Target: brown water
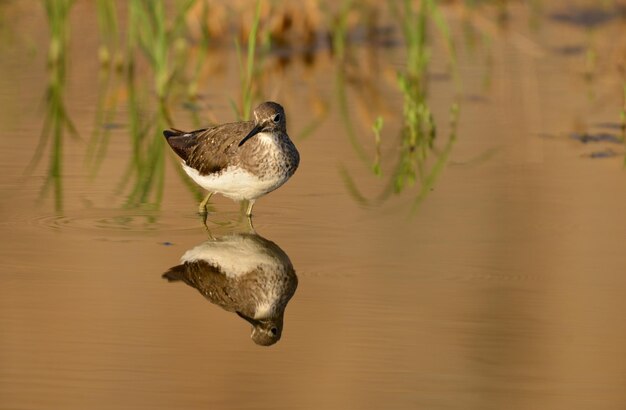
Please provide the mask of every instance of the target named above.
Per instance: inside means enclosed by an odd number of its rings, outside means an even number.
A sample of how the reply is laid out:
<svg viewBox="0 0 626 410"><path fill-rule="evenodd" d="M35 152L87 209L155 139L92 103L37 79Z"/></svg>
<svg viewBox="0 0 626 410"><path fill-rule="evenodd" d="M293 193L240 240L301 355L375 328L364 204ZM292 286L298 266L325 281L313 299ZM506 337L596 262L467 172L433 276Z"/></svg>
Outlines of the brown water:
<svg viewBox="0 0 626 410"><path fill-rule="evenodd" d="M197 202L176 173L176 162L166 150L164 191L160 206L123 207L129 190L117 190L131 155L127 96L122 86L113 93L120 99L107 153L98 174L91 178L83 162L91 133L104 125L96 120L99 75L95 10L91 2L79 2L72 11L70 61L65 101L80 138L64 135L62 191L40 194L48 173L49 147L33 172L24 174L41 134L45 110L47 22L37 2L0 3L0 125L0 209L3 244L0 256L0 409L222 408L347 409L383 408L458 409L626 409L626 326L624 322L626 281L626 175L618 125L626 41L624 15L609 6L609 18L588 29L575 22L569 2L540 2L540 10L511 3L509 24L502 29L490 9L469 17L472 37L458 7L444 8L457 42L460 90L446 73L448 61L439 39L433 49L429 100L445 143L449 105L460 95L458 138L445 168L415 213L409 213L420 184L384 201L364 204L356 200L341 175L345 168L368 198L383 192L394 163L403 106L394 75L402 66L403 48L355 44L347 95L351 117L364 149L373 158L374 138L370 128L376 115L383 114L383 178L376 178L353 150L337 103L337 61L321 50L310 68L298 62L266 75L263 95L286 106L289 130L303 158L298 172L284 187L256 202L254 220L257 233L277 245L292 259L300 285L286 310L282 340L268 349L251 343L248 323L210 303L189 286L162 280L161 274L177 263L185 251L209 239L196 211ZM238 90L234 50L223 48L224 70L206 76L200 86L201 119L234 120L228 102ZM214 238L247 229L235 203L217 196L207 223ZM175 101L170 110L176 127L194 128L190 113ZM587 48L596 53L592 76L585 76ZM306 138L295 138L317 117L320 125ZM605 136L601 142L580 142L579 136ZM616 155L594 159L592 154L608 150ZM157 110L148 103L146 117ZM401 42L397 27L392 37Z"/></svg>

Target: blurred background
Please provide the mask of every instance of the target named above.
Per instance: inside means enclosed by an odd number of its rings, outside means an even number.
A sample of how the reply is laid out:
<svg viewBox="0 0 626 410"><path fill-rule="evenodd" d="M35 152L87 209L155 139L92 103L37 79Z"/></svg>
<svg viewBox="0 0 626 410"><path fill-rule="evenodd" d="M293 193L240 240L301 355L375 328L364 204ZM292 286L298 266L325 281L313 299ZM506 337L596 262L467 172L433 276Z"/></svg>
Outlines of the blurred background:
<svg viewBox="0 0 626 410"><path fill-rule="evenodd" d="M4 239L0 255L0 408L232 408L623 409L626 405L626 326L623 321L626 262L621 241L626 237L626 149L626 2L619 0L393 0L387 1L55 0L0 0L0 228ZM160 278L186 251L212 238L234 235L248 230L239 205L216 195L205 227L195 210L204 193L188 179L162 136L163 128L193 129L250 118L252 108L268 99L285 106L288 132L301 154L301 167L288 183L255 204L255 231L287 253L298 275L299 287L287 308L282 339L269 349L253 344L247 322L207 302L195 289Z"/></svg>

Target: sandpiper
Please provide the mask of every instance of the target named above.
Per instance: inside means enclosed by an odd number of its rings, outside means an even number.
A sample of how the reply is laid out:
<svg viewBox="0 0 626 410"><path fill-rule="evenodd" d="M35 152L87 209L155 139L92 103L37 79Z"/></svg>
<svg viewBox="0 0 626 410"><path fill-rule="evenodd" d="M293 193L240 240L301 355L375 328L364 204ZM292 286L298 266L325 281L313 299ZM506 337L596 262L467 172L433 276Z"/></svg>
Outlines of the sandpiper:
<svg viewBox="0 0 626 410"><path fill-rule="evenodd" d="M250 216L256 199L280 187L293 175L299 164L299 153L287 134L285 113L282 106L274 102L264 102L254 109L254 121L234 122L189 132L173 129L164 131L168 144L183 161L182 165L184 170L196 183L209 192L198 208L200 213L206 213L206 205L212 194L218 193L237 201L248 200L246 215Z"/></svg>
<svg viewBox="0 0 626 410"><path fill-rule="evenodd" d="M252 325L251 338L257 344L267 346L276 343L282 335L284 313L287 304L295 292L298 282L294 269L288 257L278 245L256 234L232 234L205 242L187 251L181 259L181 264L171 268L162 276L169 281L182 281L198 290L206 299L228 311L234 312Z"/></svg>

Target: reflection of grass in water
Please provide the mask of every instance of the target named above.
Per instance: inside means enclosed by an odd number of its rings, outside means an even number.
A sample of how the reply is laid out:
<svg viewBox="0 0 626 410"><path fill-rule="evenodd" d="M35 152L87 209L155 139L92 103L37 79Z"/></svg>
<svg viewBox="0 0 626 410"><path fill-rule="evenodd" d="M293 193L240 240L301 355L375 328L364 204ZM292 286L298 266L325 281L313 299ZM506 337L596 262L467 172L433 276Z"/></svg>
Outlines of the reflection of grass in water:
<svg viewBox="0 0 626 410"><path fill-rule="evenodd" d="M50 29L50 40L48 54L48 70L49 78L45 96L46 102L46 109L43 126L38 145L31 161L27 168L26 172L30 172L39 162L46 147L50 148L50 160L48 174L40 195L42 198L53 185L54 190L55 208L59 212L63 207L62 176L63 160L63 141L65 131L69 131L71 135L78 136L77 132L68 114L64 100L67 71L67 53L69 38L69 27L68 23L69 13L73 4L73 0L46 0L44 4Z"/></svg>
<svg viewBox="0 0 626 410"><path fill-rule="evenodd" d="M210 42L210 32L208 24L209 18L209 7L208 2L204 1L203 0L200 18L200 39L198 49L198 54L193 75L191 76L187 90L187 94L192 98L196 98L198 94L198 81L202 69L207 59Z"/></svg>
<svg viewBox="0 0 626 410"><path fill-rule="evenodd" d="M626 144L626 82L624 82L623 87L623 105L620 114L620 120L621 134L622 142L623 140ZM624 163L626 166L626 158L625 156Z"/></svg>
<svg viewBox="0 0 626 410"><path fill-rule="evenodd" d="M432 190L448 162L452 150L456 141L459 110L458 105L454 104L450 110L450 133L444 147L437 152L435 157L431 158L435 149L429 149L425 156L415 156L416 151L410 148L407 150L405 135L401 135L402 151L397 165L390 178L387 188L377 197L376 201L386 200L393 193L400 193L409 185L413 185L418 178L420 183L418 192L413 202L411 210L415 211ZM340 173L351 196L358 202L364 205L371 205L374 201L362 194L356 182L346 168L340 167ZM373 168L375 174L381 164L374 163Z"/></svg>
<svg viewBox="0 0 626 410"><path fill-rule="evenodd" d="M459 110L458 105L454 104L450 110L450 133L447 142L443 149L438 155L434 163L427 172L420 174L421 180L420 190L413 203L412 210L415 211L433 188L448 161L451 152L457 137L456 129L457 129Z"/></svg>
<svg viewBox="0 0 626 410"><path fill-rule="evenodd" d="M112 72L114 64L120 69L122 64L121 57L116 58L112 57L118 52L118 24L116 4L115 0L97 0L97 17L101 44L99 48L98 55L101 64L101 68L98 74L98 98L93 130L87 148L85 159L85 165L90 168L91 177L95 176L106 154L111 132L111 125L117 110L117 98L113 94L109 105L107 103L109 99L109 88L115 84Z"/></svg>
<svg viewBox="0 0 626 410"><path fill-rule="evenodd" d="M149 207L157 208L161 203L164 185L164 142L161 131L169 126L169 117L165 103L161 100L157 111L152 118L144 119L141 99L135 84L135 76L134 69L130 68L127 74L128 106L130 132L132 144L132 157L119 187L118 192L124 191L129 183L133 181L126 202L126 207L134 207L147 204L153 204Z"/></svg>
<svg viewBox="0 0 626 410"><path fill-rule="evenodd" d="M429 166L429 158L434 151L435 141L438 135L437 127L428 103L426 78L430 55L427 45L427 31L429 19L434 21L443 35L450 49L454 50L448 28L433 1L421 1L419 10L415 10L409 0L405 0L402 12L397 14L402 16L402 24L407 50L407 71L398 75L398 84L404 98L403 111L404 124L401 134L401 150L398 164L392 178L391 191L398 193L419 180L420 190L414 202L414 210L429 192L443 169L456 138L456 127L458 115L458 108L455 104L451 109L451 131L447 143L433 164Z"/></svg>
<svg viewBox="0 0 626 410"><path fill-rule="evenodd" d="M337 99L339 106L339 113L347 133L350 142L354 150L363 163L369 163L369 158L358 137L354 128L350 115L346 84L346 76L343 65L340 61L336 78L336 85Z"/></svg>
<svg viewBox="0 0 626 410"><path fill-rule="evenodd" d="M253 84L256 72L258 72L255 66L256 47L260 21L261 1L257 0L255 13L248 39L247 45L246 64L244 65L242 56L243 52L237 38L235 38L235 44L238 60L240 74L241 94L240 108L238 109L231 99L231 104L233 108L240 120L249 120L252 111L253 91Z"/></svg>
<svg viewBox="0 0 626 410"><path fill-rule="evenodd" d="M347 42L348 28L348 18L349 14L352 10L353 4L353 0L343 0L339 8L339 11L337 15L331 17L332 21L331 26L331 34L332 48L334 53L339 60L344 60Z"/></svg>
<svg viewBox="0 0 626 410"><path fill-rule="evenodd" d="M597 53L595 45L593 40L594 36L593 28L587 28L586 32L587 36L587 48L585 52L585 66L584 75L588 88L587 96L590 101L594 100L595 97L593 85L594 85L595 74L597 63Z"/></svg>
<svg viewBox="0 0 626 410"><path fill-rule="evenodd" d="M427 37L428 21L434 21L443 35L449 48L453 53L454 49L448 28L443 18L437 9L434 1L423 0L420 4L419 9L415 10L411 1L405 0L400 9L392 3L395 15L400 19L406 46L406 69L398 74L398 87L403 96L403 124L400 135L400 152L396 166L390 177L388 186L378 199L383 201L393 193L401 193L408 187L419 183L420 188L414 200L412 209L415 210L432 189L444 168L456 139L456 127L458 120L458 107L455 103L451 108L451 130L447 141L440 152L436 152L435 144L438 134L437 126L428 103L427 92L427 71L430 55L427 45ZM376 154L372 167L376 175L381 175L380 153L380 134L382 127L382 119L377 119L373 127L376 149ZM344 168L341 172L348 189L361 204L371 202L360 193L355 182Z"/></svg>
<svg viewBox="0 0 626 410"><path fill-rule="evenodd" d="M626 81L623 86L623 104L622 109L620 113L621 128L622 134L622 139L625 139L626 135L626 85Z"/></svg>
<svg viewBox="0 0 626 410"><path fill-rule="evenodd" d="M358 137L353 124L350 114L347 90L347 77L346 73L347 67L351 62L350 57L347 53L348 33L348 18L353 9L354 4L353 0L344 0L339 9L338 14L330 17L331 23L331 33L332 49L337 62L337 73L335 82L335 86L340 117L344 125L350 143L361 161L365 164L369 162L369 158Z"/></svg>
<svg viewBox="0 0 626 410"><path fill-rule="evenodd" d="M111 89L117 85L118 75L110 69L106 67L102 67L98 74L98 99L96 105L96 110L93 128L86 152L85 157L85 165L89 168L91 178L95 177L103 160L105 159L112 130L114 127L114 122L118 107L118 97L116 93L112 93Z"/></svg>
<svg viewBox="0 0 626 410"><path fill-rule="evenodd" d="M114 56L117 50L118 40L117 42L118 25L116 5L115 0L97 0L97 13L98 25L101 36L101 44L98 52L98 56L102 65L107 66L114 60Z"/></svg>
<svg viewBox="0 0 626 410"><path fill-rule="evenodd" d="M378 176L382 176L381 161L381 133L383 126L384 121L382 116L378 116L375 121L373 127L372 125L372 130L374 134L375 142L375 156L372 167L374 174Z"/></svg>
<svg viewBox="0 0 626 410"><path fill-rule="evenodd" d="M170 58L172 53L176 47L185 47L185 41L177 41L182 38L185 27L185 15L197 0L182 0L175 3L174 17L168 29L166 22L166 14L164 1L130 0L128 54L129 62L135 58L136 47L140 48L152 68L157 96L161 99L165 99L171 87L171 82L176 72L182 69L186 62L182 59L174 59L175 66L171 67Z"/></svg>
<svg viewBox="0 0 626 410"><path fill-rule="evenodd" d="M328 114L328 110L325 104L322 108L322 112L318 115L313 118L306 124L302 127L299 133L294 136L295 140L301 141L306 139L314 133L324 121Z"/></svg>
<svg viewBox="0 0 626 410"><path fill-rule="evenodd" d="M209 37L208 16L208 4L204 2L201 8L201 34L197 53L193 54L186 38L187 33L186 14L198 0L184 0L173 2L167 13L165 3L145 0L130 0L128 8L128 25L125 56L126 85L128 100L128 118L132 149L131 160L118 187L118 193L127 192L126 207L146 205L158 208L163 195L165 168L165 145L161 130L172 126L168 108L168 100L175 85L181 83L185 85L187 97L196 97L198 86L197 81L208 54ZM253 84L256 73L255 56L260 18L260 4L259 0L247 48L246 67L241 64L242 94L240 117L249 118L253 96ZM111 121L115 113L115 105L107 110L103 101L96 116L98 123L88 151L92 169L96 171L106 154L109 130L102 130L102 123ZM139 80L135 71L140 59L148 63L154 82L154 88L159 102L155 113L145 119L145 107L152 107L152 101L144 96L147 90L142 86L148 82ZM112 7L107 0L101 0L101 12L108 14L100 25L104 32L115 26L116 18L109 15ZM198 196L200 191L176 165L176 169L193 194ZM103 88L108 88L105 83L110 75L106 73L103 80ZM114 36L104 33L103 40ZM190 76L185 76L189 70Z"/></svg>
<svg viewBox="0 0 626 410"><path fill-rule="evenodd" d="M182 77L187 60L186 44L183 40L186 28L185 15L197 0L187 0L175 2L172 21L168 21L164 3L144 0L130 0L128 12L128 25L125 56L125 69L128 110L129 133L131 138L132 150L131 160L118 187L118 193L127 192L126 207L146 206L158 209L163 196L165 167L165 146L162 134L162 130L172 125L167 106L167 101L175 79ZM88 158L92 163L92 169L95 173L106 154L109 131L105 126L114 116L116 109L115 99L112 107L106 108L105 97L101 95L96 116L96 129L88 150ZM146 81L137 82L135 68L141 58L148 63L153 79L154 89L158 98L157 111L146 119L144 107L152 106L150 99L144 97ZM102 31L110 30L116 26L117 17L108 15L101 24ZM101 0L102 4L99 10L109 13L113 6L109 6L107 0ZM104 72L103 89L108 90L107 86L111 73ZM104 33L103 39L113 37L115 33ZM196 77L199 73L201 62L199 61L195 71ZM206 55L200 52L201 59Z"/></svg>

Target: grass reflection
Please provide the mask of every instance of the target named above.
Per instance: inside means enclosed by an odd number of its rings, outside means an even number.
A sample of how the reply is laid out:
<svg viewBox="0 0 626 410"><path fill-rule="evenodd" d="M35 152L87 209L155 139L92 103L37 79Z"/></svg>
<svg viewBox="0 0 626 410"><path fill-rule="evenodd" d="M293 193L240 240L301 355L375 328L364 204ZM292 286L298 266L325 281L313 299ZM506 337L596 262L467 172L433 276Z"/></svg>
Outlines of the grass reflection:
<svg viewBox="0 0 626 410"><path fill-rule="evenodd" d="M165 177L166 153L162 130L174 126L169 110L173 92L183 89L186 97L192 99L186 103L194 123L201 123L195 101L198 97L199 77L208 56L210 33L208 25L209 4L201 1L200 9L196 7L197 0L181 0L173 3L167 10L165 3L142 0L133 0L129 2L127 40L125 58L126 87L128 99L128 118L132 149L132 156L117 191L126 195L125 206L159 209L163 196ZM240 53L242 89L240 106L236 111L240 118L249 118L254 97L255 83L257 79L256 53L261 1L257 2L256 13L248 39L245 67ZM199 42L194 45L188 41L187 17L191 10L200 10L200 31ZM142 64L147 63L158 102L154 113L146 113L146 109L155 106L150 97L150 88L144 77L137 76L137 67ZM180 169L176 163L178 174L194 196L201 197L201 192ZM107 146L104 139L100 146Z"/></svg>
<svg viewBox="0 0 626 410"><path fill-rule="evenodd" d="M96 4L97 10L98 25L101 37L101 44L99 48L98 55L101 65L105 67L113 63L120 65L123 63L120 55L118 55L118 41L119 25L117 15L117 6L115 0L97 0Z"/></svg>
<svg viewBox="0 0 626 410"><path fill-rule="evenodd" d="M249 121L252 110L254 91L253 87L255 78L259 71L255 66L256 48L260 19L260 13L261 1L257 0L256 4L255 13L247 42L247 47L246 60L245 65L242 57L243 51L236 37L235 42L239 66L241 89L241 99L239 109L235 104L231 99L231 105L240 120Z"/></svg>
<svg viewBox="0 0 626 410"><path fill-rule="evenodd" d="M399 148L396 164L388 179L387 187L375 199L369 199L361 193L356 182L345 168L341 168L341 173L348 190L357 201L364 204L385 200L392 194L398 194L419 183L419 187L412 206L414 211L432 189L443 170L456 140L459 109L456 103L450 108L450 132L443 146L437 149L436 141L442 139L428 101L428 70L430 58L430 52L428 44L428 25L432 22L437 26L447 45L454 65L454 45L448 28L434 1L421 1L417 9L413 2L406 0L399 6L391 2L393 13L400 22L406 50L406 66L397 75L397 86L403 100L402 125L398 144ZM381 153L382 134L383 123L382 116L375 120L372 130L374 134L375 154L371 167L376 176L382 176ZM357 144L355 151L363 161L367 156L363 148ZM340 107L342 101L340 93Z"/></svg>
<svg viewBox="0 0 626 410"><path fill-rule="evenodd" d="M96 104L96 110L93 128L87 147L85 158L85 164L89 171L91 178L95 177L99 170L102 163L106 156L112 131L117 128L115 120L119 107L119 94L116 89L123 80L120 72L112 70L109 65L101 67L98 73L98 98Z"/></svg>
<svg viewBox="0 0 626 410"><path fill-rule="evenodd" d="M622 136L622 140L626 141L626 81L623 85L623 104L622 108L620 112L620 124Z"/></svg>
<svg viewBox="0 0 626 410"><path fill-rule="evenodd" d="M159 208L163 196L166 155L161 129L174 126L169 111L172 100L183 94L194 123L201 123L197 101L200 75L209 56L209 46L218 30L211 29L209 19L215 5L202 0L180 0L169 3L144 0L131 0L127 3L125 29L121 29L119 4L113 0L99 0L95 3L101 40L98 56L101 66L98 84L99 90L94 129L88 143L85 160L92 177L96 177L107 155L111 134L121 107L125 107L131 147L129 162L117 188L117 193L125 196L125 207ZM353 148L364 164L371 167L376 175L382 175L381 145L383 141L382 116L378 117L374 128L376 153L372 164L371 156L357 132L351 114L349 91L353 89L358 93L357 104L364 105L365 123L373 123L377 108L376 73L368 78L355 55L354 42L367 42L373 45L368 53L376 53L376 16L379 5L343 0L337 9L317 4L318 9L326 12L327 27L318 19L319 28L307 25L304 34L293 33L292 21L304 21L296 9L284 9L256 1L251 22L246 32L247 43L239 45L237 33L220 32L235 40L239 61L241 93L233 107L240 119L248 119L254 102L262 92L264 59L273 52L271 38L280 47L296 47L289 42L295 38L304 38L308 48L302 54L307 57L323 44L329 45L336 64L335 90L338 109ZM449 41L447 27L432 0L420 2L417 11L413 2L406 0L399 6L391 3L405 38L407 57L406 71L398 73L398 87L404 98L403 128L400 142L401 152L396 169L391 176L393 192L399 192L419 179L425 187L432 179L426 164L433 151L436 128L426 97L426 70L429 55L426 45L426 23L432 20ZM78 135L67 113L63 98L67 70L68 16L73 2L48 0L44 2L51 29L49 56L50 83L46 94L47 112L39 146L33 158L32 166L36 165L46 147L51 147L49 176L43 192L54 186L57 209L62 207L62 153L64 133ZM311 134L326 116L326 107L303 128L298 137L304 138ZM196 197L201 193L176 166L180 176ZM193 34L188 26L190 12L199 24ZM364 35L353 29L360 24L365 26ZM447 144L438 158L446 158ZM277 53L277 59L283 61L286 54ZM318 38L326 39L327 43L318 43ZM367 67L375 67L377 63L373 61Z"/></svg>
<svg viewBox="0 0 626 410"><path fill-rule="evenodd" d="M196 0L175 1L172 10L166 11L165 3L140 0L131 0L128 5L128 15L123 70L123 85L126 97L128 128L131 146L131 155L123 177L117 187L117 193L125 195L124 206L128 208L141 207L149 209L159 209L163 197L165 177L165 146L161 130L173 126L169 110L169 98L176 81L184 77L189 50L184 39L186 35L186 16ZM93 169L97 172L100 163L106 155L110 130L107 126L115 116L118 106L116 97L106 97L101 95L96 116L96 126L90 149ZM104 20L108 22L102 24L104 41L114 37L115 33L105 33L117 26L117 18L113 15ZM113 78L112 65L103 67L103 89L105 94L116 93L106 84ZM138 76L138 67L147 65L150 76ZM98 10L113 11L115 6L106 6L107 0L102 0L103 5ZM151 95L153 91L157 97L156 110ZM206 53L200 53L200 61L206 57ZM195 65L196 78L199 71L199 65ZM108 107L102 101L111 101ZM193 94L193 87L186 90Z"/></svg>
<svg viewBox="0 0 626 410"><path fill-rule="evenodd" d="M406 70L398 74L398 86L403 96L403 127L401 131L401 142L399 158L396 168L391 177L390 186L384 196L391 192L398 193L419 181L420 188L411 208L415 210L432 189L447 161L456 139L456 128L458 121L459 106L454 103L450 110L450 132L442 150L438 153L435 147L436 138L441 137L428 102L427 71L430 58L430 53L427 42L428 21L433 21L441 32L453 57L454 47L449 30L434 1L421 1L418 11L410 0L405 0L401 10L395 10L395 14L402 17L402 27L406 45L407 59Z"/></svg>
<svg viewBox="0 0 626 410"><path fill-rule="evenodd" d="M182 54L177 52L186 51L186 43L184 39L186 14L197 0L182 0L174 2L175 8L173 12L166 13L164 1L131 0L129 4L128 50L127 55L128 63L133 64L138 47L152 68L154 84L157 96L163 101L168 95L174 78L177 72L183 71L186 62ZM168 15L173 17L169 23L166 19Z"/></svg>
<svg viewBox="0 0 626 410"><path fill-rule="evenodd" d="M498 27L487 19L472 21L471 17L489 7L489 16L500 15L502 25L515 8L506 1L463 1L451 5L431 0L403 0L381 3L345 0L332 4L322 0L309 2L305 7L292 7L286 2L253 2L246 5L200 0L179 0L169 1L131 0L123 4L115 0L98 0L94 3L101 40L97 56L101 66L95 125L86 150L86 163L91 175L96 177L107 157L112 134L118 122L126 127L131 149L128 164L117 188L127 207L159 208L165 184L165 165L170 157L162 138L161 129L176 125L170 115L174 103L183 105L197 127L205 126L212 117L206 103L209 88L202 81L230 63L234 45L238 64L240 89L232 92L231 104L238 119L249 119L254 102L278 93L284 79L295 72L297 93L283 93L282 98L301 98L302 94L310 101L311 116L299 130L294 130L295 139L308 138L326 117L332 103L344 126L343 136L347 138L359 160L376 176L384 178L382 192L370 197L361 193L358 187L366 182L354 180L346 168L342 172L347 188L358 201L373 204L400 193L411 195L414 210L432 189L443 171L456 142L459 107L455 104L449 108L449 126L434 116L429 95L429 74L433 33L447 51L451 76L457 82L455 44L442 12L443 7L464 10L466 50L476 46L471 42L480 42L485 46L487 58L491 59L490 42L496 39ZM77 135L64 103L64 90L67 74L68 15L73 1L43 1L50 24L49 70L50 76L46 96L46 115L39 146L34 155L31 167L36 165L45 152L50 152L50 166L43 192L54 191L58 209L62 206L62 159L64 135ZM325 52L329 54L333 80L332 95L318 95L328 90L309 81L304 86L301 73L285 67L301 56L306 70L318 62L327 63ZM591 31L615 19L614 12L570 12L552 15L552 19ZM591 79L601 61L595 53L590 35L587 58L581 62ZM195 196L200 192L176 165L176 170ZM403 54L404 61L381 62L381 49L394 59ZM528 6L533 13L541 9L541 0L531 0ZM385 82L389 77L393 96L389 99ZM397 138L389 130L401 123ZM626 116L622 109L621 120L623 135ZM405 47L398 54L393 47ZM492 60L484 64L491 71Z"/></svg>
<svg viewBox="0 0 626 410"><path fill-rule="evenodd" d="M38 144L26 172L30 173L39 163L45 150L49 148L49 162L47 176L39 197L44 197L51 188L53 192L55 211L63 210L63 186L62 182L63 166L63 153L64 139L66 132L77 137L78 133L69 115L65 102L65 93L68 63L69 27L69 14L73 4L73 0L45 0L44 5L50 31L50 36L47 65L48 79L45 95L45 110L44 121Z"/></svg>
<svg viewBox="0 0 626 410"><path fill-rule="evenodd" d="M381 94L380 83L381 73L378 52L384 40L382 33L377 32L375 15L378 6L346 0L335 14L329 13L327 18L330 29L330 46L336 69L334 88L338 114L345 130L345 134L355 153L364 166L369 166L371 159L363 140L359 136L359 125L353 116L354 108L362 117L360 123L369 126L376 116L375 112L380 109Z"/></svg>
<svg viewBox="0 0 626 410"><path fill-rule="evenodd" d="M127 73L128 107L130 134L132 146L132 156L124 176L121 181L118 192L128 192L125 207L131 207L144 206L148 208L159 208L162 198L164 183L164 144L160 134L162 129L170 126L169 115L164 102L160 100L158 109L156 113L144 120L141 100L137 88L134 68L130 67ZM132 182L132 186L128 190L128 187Z"/></svg>

